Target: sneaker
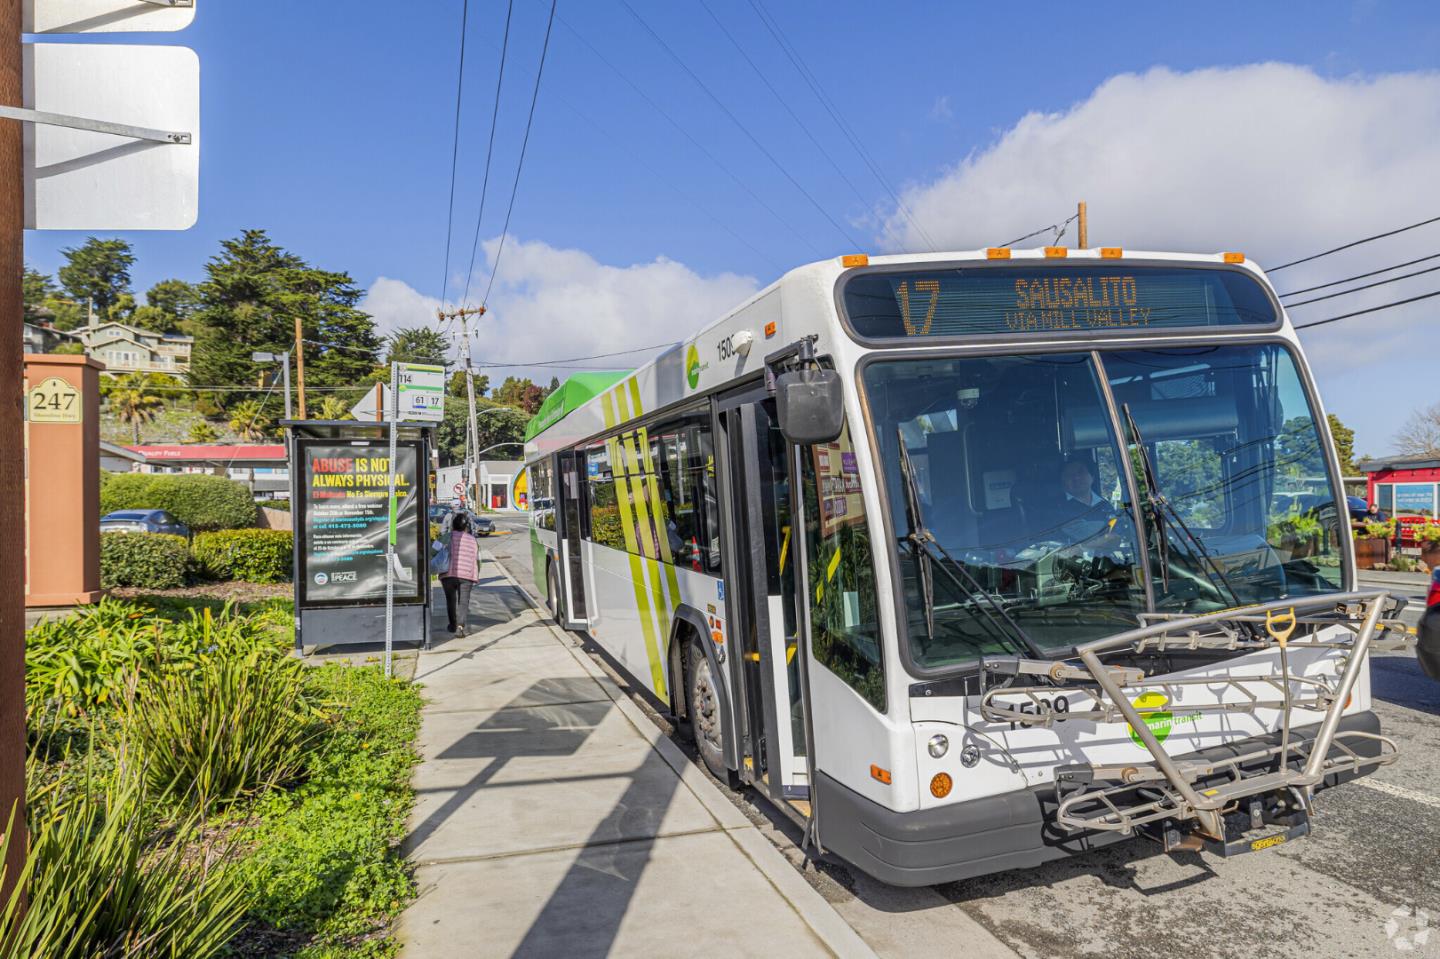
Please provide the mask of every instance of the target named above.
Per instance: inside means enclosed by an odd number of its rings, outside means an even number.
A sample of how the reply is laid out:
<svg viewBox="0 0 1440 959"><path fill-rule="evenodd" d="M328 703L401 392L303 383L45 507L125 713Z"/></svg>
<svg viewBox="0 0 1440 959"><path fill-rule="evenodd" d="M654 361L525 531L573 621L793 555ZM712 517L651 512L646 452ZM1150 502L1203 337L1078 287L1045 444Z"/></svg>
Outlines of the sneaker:
<svg viewBox="0 0 1440 959"><path fill-rule="evenodd" d="M455 635L459 637L464 637L466 634L466 628L463 624L455 629Z"/></svg>

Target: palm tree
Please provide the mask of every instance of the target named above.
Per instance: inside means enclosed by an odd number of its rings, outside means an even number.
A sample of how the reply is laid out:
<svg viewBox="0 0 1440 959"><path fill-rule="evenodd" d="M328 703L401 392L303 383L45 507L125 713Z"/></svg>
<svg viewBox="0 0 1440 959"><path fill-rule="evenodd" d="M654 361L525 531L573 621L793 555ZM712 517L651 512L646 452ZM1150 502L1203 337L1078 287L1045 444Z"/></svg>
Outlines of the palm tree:
<svg viewBox="0 0 1440 959"><path fill-rule="evenodd" d="M350 409L350 405L337 396L327 396L322 401L318 413L318 419L328 421L336 421L353 419Z"/></svg>
<svg viewBox="0 0 1440 959"><path fill-rule="evenodd" d="M216 442L220 437L219 432L209 420L200 419L191 424L188 436L189 442L199 444L208 444Z"/></svg>
<svg viewBox="0 0 1440 959"><path fill-rule="evenodd" d="M270 416L266 414L262 402L251 399L238 403L231 410L230 427L243 441L252 441L262 438L269 430L273 422Z"/></svg>
<svg viewBox="0 0 1440 959"><path fill-rule="evenodd" d="M140 428L142 423L152 422L165 407L164 400L150 392L151 385L147 374L132 373L117 377L107 392L107 402L120 421L132 425L135 446L141 442Z"/></svg>

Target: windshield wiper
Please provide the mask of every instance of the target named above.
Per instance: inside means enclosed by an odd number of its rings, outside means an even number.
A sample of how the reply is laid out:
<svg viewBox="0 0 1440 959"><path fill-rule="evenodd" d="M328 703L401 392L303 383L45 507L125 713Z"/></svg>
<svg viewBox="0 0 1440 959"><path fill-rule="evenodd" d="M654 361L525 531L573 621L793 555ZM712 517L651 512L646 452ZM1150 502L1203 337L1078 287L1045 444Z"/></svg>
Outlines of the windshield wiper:
<svg viewBox="0 0 1440 959"><path fill-rule="evenodd" d="M904 484L908 530L905 537L917 562L917 577L920 581L928 636L934 641L934 625L933 568L936 564L952 583L957 586L996 629L1001 628L993 613L998 613L1032 656L1044 658L1045 652L989 593L978 582L963 564L956 561L933 536L925 525L922 507L903 430L897 429L901 474Z"/></svg>
<svg viewBox="0 0 1440 959"><path fill-rule="evenodd" d="M1167 522L1172 523L1182 531L1197 555L1212 569L1227 592L1233 605L1239 605L1238 593L1229 582L1217 560L1201 540L1188 526L1175 508L1160 490L1156 473L1143 437L1127 402L1121 405L1127 426L1140 457L1142 477L1145 485L1146 501L1155 531L1162 579L1165 589L1169 591L1169 558L1170 546Z"/></svg>

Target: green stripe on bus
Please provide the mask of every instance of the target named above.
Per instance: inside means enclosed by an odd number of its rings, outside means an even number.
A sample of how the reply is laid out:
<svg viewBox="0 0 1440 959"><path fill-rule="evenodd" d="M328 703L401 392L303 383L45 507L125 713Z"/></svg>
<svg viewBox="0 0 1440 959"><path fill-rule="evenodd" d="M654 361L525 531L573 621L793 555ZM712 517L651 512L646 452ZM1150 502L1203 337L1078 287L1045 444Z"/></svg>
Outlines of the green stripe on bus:
<svg viewBox="0 0 1440 959"><path fill-rule="evenodd" d="M601 404L605 428L609 429L615 425L615 411L612 394L609 391L601 396Z"/></svg>
<svg viewBox="0 0 1440 959"><path fill-rule="evenodd" d="M637 539L625 466L619 440L613 438L607 441L607 447L610 457L613 487L616 494L626 551L631 554L637 554Z"/></svg>
<svg viewBox="0 0 1440 959"><path fill-rule="evenodd" d="M653 689L659 699L668 704L668 695L656 639L655 624L652 618L651 604L646 589L644 567L647 561L634 554L630 554L629 558L632 580L647 656L651 671Z"/></svg>

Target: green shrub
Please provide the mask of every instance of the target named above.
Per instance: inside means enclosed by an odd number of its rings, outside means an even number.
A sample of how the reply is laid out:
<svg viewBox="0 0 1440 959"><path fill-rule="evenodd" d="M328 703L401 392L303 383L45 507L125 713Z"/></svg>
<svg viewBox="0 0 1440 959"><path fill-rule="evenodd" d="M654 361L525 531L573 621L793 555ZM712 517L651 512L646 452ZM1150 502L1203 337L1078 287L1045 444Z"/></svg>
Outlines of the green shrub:
<svg viewBox="0 0 1440 959"><path fill-rule="evenodd" d="M164 534L110 532L101 534L101 585L106 588L121 587L137 587L151 589L167 589L186 585L191 572L189 545L183 537Z"/></svg>
<svg viewBox="0 0 1440 959"><path fill-rule="evenodd" d="M246 655L232 653L208 656L193 672L164 672L140 682L129 718L131 736L140 753L152 792L205 812L293 779L302 766L305 751L313 738L313 715L304 692L304 667L297 660L268 655L257 649Z"/></svg>
<svg viewBox="0 0 1440 959"><path fill-rule="evenodd" d="M117 706L124 700L127 690L145 671L186 673L194 670L208 657L222 656L282 658L288 653L283 634L274 630L276 615L239 616L227 605L216 615L208 609L191 611L177 622L162 618L146 607L109 598L60 620L46 620L29 629L26 638L26 706L34 715L44 704L54 704L63 715L72 716Z"/></svg>
<svg viewBox="0 0 1440 959"><path fill-rule="evenodd" d="M285 511L290 511L292 507L290 499L273 499L260 502L258 505L267 508Z"/></svg>
<svg viewBox="0 0 1440 959"><path fill-rule="evenodd" d="M30 808L30 848L14 891L0 907L0 959L74 959L107 956L171 959L178 956L210 957L218 954L237 932L250 904L239 870L225 863L195 818L165 825L164 832L150 828L146 791L133 766L123 760L101 775L91 763L73 773L73 788L60 799L42 796ZM2 856L12 833L7 827L0 851ZM38 763L32 759L28 773L34 774Z"/></svg>
<svg viewBox="0 0 1440 959"><path fill-rule="evenodd" d="M286 530L240 529L201 533L194 538L192 552L203 576L218 580L237 580L260 583L282 582L290 579L292 571L293 534Z"/></svg>
<svg viewBox="0 0 1440 959"><path fill-rule="evenodd" d="M117 473L103 476L101 488L101 514L127 509L165 509L195 532L253 527L258 513L251 494L243 484L218 476L203 474L163 474Z"/></svg>

